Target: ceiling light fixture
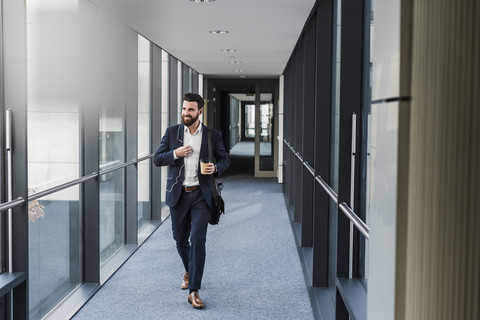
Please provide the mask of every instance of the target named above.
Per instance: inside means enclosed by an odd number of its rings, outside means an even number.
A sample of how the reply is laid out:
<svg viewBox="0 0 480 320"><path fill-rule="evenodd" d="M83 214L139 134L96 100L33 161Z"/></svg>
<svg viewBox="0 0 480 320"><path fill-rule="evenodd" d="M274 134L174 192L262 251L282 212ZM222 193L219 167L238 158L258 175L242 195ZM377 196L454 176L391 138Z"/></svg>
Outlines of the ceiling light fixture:
<svg viewBox="0 0 480 320"><path fill-rule="evenodd" d="M213 30L209 31L209 33L216 34L225 34L229 33L229 31L223 30Z"/></svg>
<svg viewBox="0 0 480 320"><path fill-rule="evenodd" d="M236 69L235 72L244 72L244 70L240 69Z"/></svg>
<svg viewBox="0 0 480 320"><path fill-rule="evenodd" d="M246 78L246 76L244 75L240 75L240 78Z"/></svg>
<svg viewBox="0 0 480 320"><path fill-rule="evenodd" d="M238 50L234 49L223 49L220 51L225 52L235 52Z"/></svg>
<svg viewBox="0 0 480 320"><path fill-rule="evenodd" d="M190 0L197 3L209 2L212 2L216 0Z"/></svg>
<svg viewBox="0 0 480 320"><path fill-rule="evenodd" d="M243 62L239 61L229 61L229 63L234 64L239 64Z"/></svg>

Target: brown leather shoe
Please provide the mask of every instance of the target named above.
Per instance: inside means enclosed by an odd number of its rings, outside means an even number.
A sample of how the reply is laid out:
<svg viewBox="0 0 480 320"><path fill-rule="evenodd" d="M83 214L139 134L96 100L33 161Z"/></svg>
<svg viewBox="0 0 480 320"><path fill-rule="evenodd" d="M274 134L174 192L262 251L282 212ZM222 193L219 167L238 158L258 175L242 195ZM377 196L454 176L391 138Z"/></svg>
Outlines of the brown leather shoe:
<svg viewBox="0 0 480 320"><path fill-rule="evenodd" d="M194 291L188 295L188 301L194 308L198 309L202 309L204 307L204 303L203 302L200 298L198 292L199 291Z"/></svg>
<svg viewBox="0 0 480 320"><path fill-rule="evenodd" d="M188 289L189 281L189 277L188 272L185 272L182 282L181 287L182 290L184 290Z"/></svg>

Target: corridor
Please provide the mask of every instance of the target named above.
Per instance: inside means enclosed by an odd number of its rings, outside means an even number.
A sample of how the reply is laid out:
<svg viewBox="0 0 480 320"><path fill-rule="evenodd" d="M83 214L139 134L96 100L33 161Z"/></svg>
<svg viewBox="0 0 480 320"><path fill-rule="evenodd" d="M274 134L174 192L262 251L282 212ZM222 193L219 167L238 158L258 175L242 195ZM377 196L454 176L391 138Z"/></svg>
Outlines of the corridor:
<svg viewBox="0 0 480 320"><path fill-rule="evenodd" d="M110 319L188 319L194 316L198 319L313 319L313 314L297 250L280 185L273 179L268 178L260 179L244 174L236 174L223 178L225 187L222 194L225 200L227 213L222 217L219 226L209 226L207 238L207 258L202 287L200 294L207 306L202 310L195 310L187 302L187 292L180 290L180 284L183 273L181 262L177 254L172 236L170 219L166 220L151 236L103 286L77 314L73 319L77 320Z"/></svg>

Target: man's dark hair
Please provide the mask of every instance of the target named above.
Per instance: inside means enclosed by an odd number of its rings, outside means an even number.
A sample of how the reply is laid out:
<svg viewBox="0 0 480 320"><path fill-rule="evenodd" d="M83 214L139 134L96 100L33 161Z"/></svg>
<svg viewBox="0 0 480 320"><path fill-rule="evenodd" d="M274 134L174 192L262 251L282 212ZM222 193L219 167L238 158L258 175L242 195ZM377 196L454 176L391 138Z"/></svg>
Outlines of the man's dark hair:
<svg viewBox="0 0 480 320"><path fill-rule="evenodd" d="M185 101L192 102L197 102L198 104L198 108L199 110L204 107L204 101L202 97L198 94L194 93L185 93L183 100Z"/></svg>

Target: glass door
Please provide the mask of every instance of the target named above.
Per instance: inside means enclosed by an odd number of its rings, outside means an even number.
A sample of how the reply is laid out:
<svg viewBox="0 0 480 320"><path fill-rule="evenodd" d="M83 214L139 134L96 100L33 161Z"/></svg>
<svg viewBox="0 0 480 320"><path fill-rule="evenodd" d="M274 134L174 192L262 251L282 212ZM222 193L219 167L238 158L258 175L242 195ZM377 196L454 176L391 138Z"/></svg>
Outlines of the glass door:
<svg viewBox="0 0 480 320"><path fill-rule="evenodd" d="M277 144L275 137L277 136L276 120L275 87L273 84L257 84L255 104L255 177L277 177L277 161L275 155Z"/></svg>

